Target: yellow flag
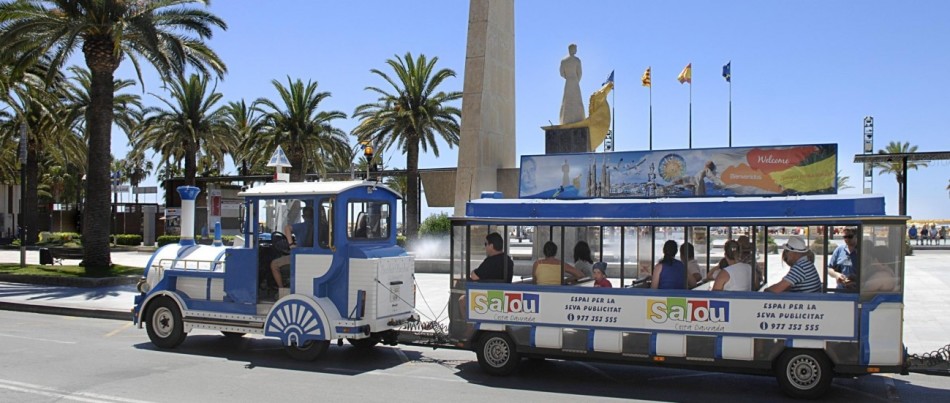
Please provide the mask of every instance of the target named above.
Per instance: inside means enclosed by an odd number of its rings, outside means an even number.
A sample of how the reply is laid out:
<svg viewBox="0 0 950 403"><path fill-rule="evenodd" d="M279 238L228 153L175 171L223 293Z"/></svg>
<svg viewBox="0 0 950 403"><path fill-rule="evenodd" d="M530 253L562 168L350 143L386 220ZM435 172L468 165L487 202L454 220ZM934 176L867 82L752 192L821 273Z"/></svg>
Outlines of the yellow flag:
<svg viewBox="0 0 950 403"><path fill-rule="evenodd" d="M589 133L590 151L594 150L603 142L607 135L611 124L611 115L609 105L606 100L607 96L614 87L614 82L609 81L600 89L591 95L589 101L589 116L582 121L563 125L553 126L548 126L554 128L574 128L587 127Z"/></svg>
<svg viewBox="0 0 950 403"><path fill-rule="evenodd" d="M681 84L684 83L690 83L691 85L691 63L689 63L682 71L679 75L677 79Z"/></svg>
<svg viewBox="0 0 950 403"><path fill-rule="evenodd" d="M642 84L642 86L647 87L651 87L651 67L648 67L643 74L641 78Z"/></svg>

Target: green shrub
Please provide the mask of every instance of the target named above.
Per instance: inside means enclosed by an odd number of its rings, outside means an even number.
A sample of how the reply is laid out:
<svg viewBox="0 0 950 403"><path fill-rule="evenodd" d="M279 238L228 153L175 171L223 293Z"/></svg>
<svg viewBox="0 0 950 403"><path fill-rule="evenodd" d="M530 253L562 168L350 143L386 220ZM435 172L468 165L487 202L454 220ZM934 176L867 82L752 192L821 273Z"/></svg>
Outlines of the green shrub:
<svg viewBox="0 0 950 403"><path fill-rule="evenodd" d="M64 245L70 243L81 243L81 234L70 232L58 232L54 233L48 232L40 232L39 237L38 244L51 245Z"/></svg>
<svg viewBox="0 0 950 403"><path fill-rule="evenodd" d="M436 215L431 215L424 220L421 225L419 231L420 237L429 236L437 236L448 235L451 230L451 222L447 214L443 213Z"/></svg>
<svg viewBox="0 0 950 403"><path fill-rule="evenodd" d="M406 247L407 239L404 235L398 235L396 238L397 245L404 248Z"/></svg>
<svg viewBox="0 0 950 403"><path fill-rule="evenodd" d="M142 243L142 236L137 234L119 234L115 236L115 241L116 245L120 245L137 246Z"/></svg>
<svg viewBox="0 0 950 403"><path fill-rule="evenodd" d="M772 254L777 254L779 250L779 249L775 240L773 237L769 236L768 238L767 236L767 253Z"/></svg>
<svg viewBox="0 0 950 403"><path fill-rule="evenodd" d="M157 245L160 247L169 244L177 243L180 242L180 236L176 235L162 235L157 238Z"/></svg>
<svg viewBox="0 0 950 403"><path fill-rule="evenodd" d="M222 235L222 242L224 245L229 246L233 245L233 241L235 236L231 235Z"/></svg>

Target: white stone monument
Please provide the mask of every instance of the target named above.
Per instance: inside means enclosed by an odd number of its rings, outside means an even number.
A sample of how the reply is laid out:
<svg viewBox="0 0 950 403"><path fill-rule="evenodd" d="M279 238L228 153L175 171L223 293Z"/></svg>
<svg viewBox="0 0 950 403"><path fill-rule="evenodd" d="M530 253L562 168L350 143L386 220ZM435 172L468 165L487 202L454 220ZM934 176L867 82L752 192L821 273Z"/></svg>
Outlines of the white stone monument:
<svg viewBox="0 0 950 403"><path fill-rule="evenodd" d="M478 198L482 191L496 191L501 189L499 181L499 169L514 168L516 159L515 134L514 0L470 0L470 7L464 76L460 140L455 192L455 215L464 215L465 203L471 199Z"/></svg>
<svg viewBox="0 0 950 403"><path fill-rule="evenodd" d="M579 83L582 76L582 68L580 59L575 56L576 52L576 45L571 43L568 47L569 53L560 63L560 75L565 79L564 90L560 114L560 125L583 121L585 117L584 105L581 96L581 92Z"/></svg>

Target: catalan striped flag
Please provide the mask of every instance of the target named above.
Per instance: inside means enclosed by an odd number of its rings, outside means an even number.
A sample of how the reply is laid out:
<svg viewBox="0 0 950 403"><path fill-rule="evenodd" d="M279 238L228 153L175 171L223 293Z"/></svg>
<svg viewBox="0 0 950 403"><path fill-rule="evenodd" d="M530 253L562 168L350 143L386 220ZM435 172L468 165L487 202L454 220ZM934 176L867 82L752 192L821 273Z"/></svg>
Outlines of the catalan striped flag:
<svg viewBox="0 0 950 403"><path fill-rule="evenodd" d="M651 67L648 67L643 74L641 78L642 84L642 86L647 87L651 87Z"/></svg>

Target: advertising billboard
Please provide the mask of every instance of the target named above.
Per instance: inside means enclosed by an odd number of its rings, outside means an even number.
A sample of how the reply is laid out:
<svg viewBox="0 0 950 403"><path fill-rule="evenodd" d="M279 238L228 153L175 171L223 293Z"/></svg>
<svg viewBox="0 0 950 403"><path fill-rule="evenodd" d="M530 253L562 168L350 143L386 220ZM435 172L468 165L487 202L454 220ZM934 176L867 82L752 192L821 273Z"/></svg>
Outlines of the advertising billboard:
<svg viewBox="0 0 950 403"><path fill-rule="evenodd" d="M810 145L638 151L603 153L557 154L522 156L519 194L521 198L556 198L560 199L617 198L756 196L823 194L835 194L837 190L837 145L833 144Z"/></svg>

